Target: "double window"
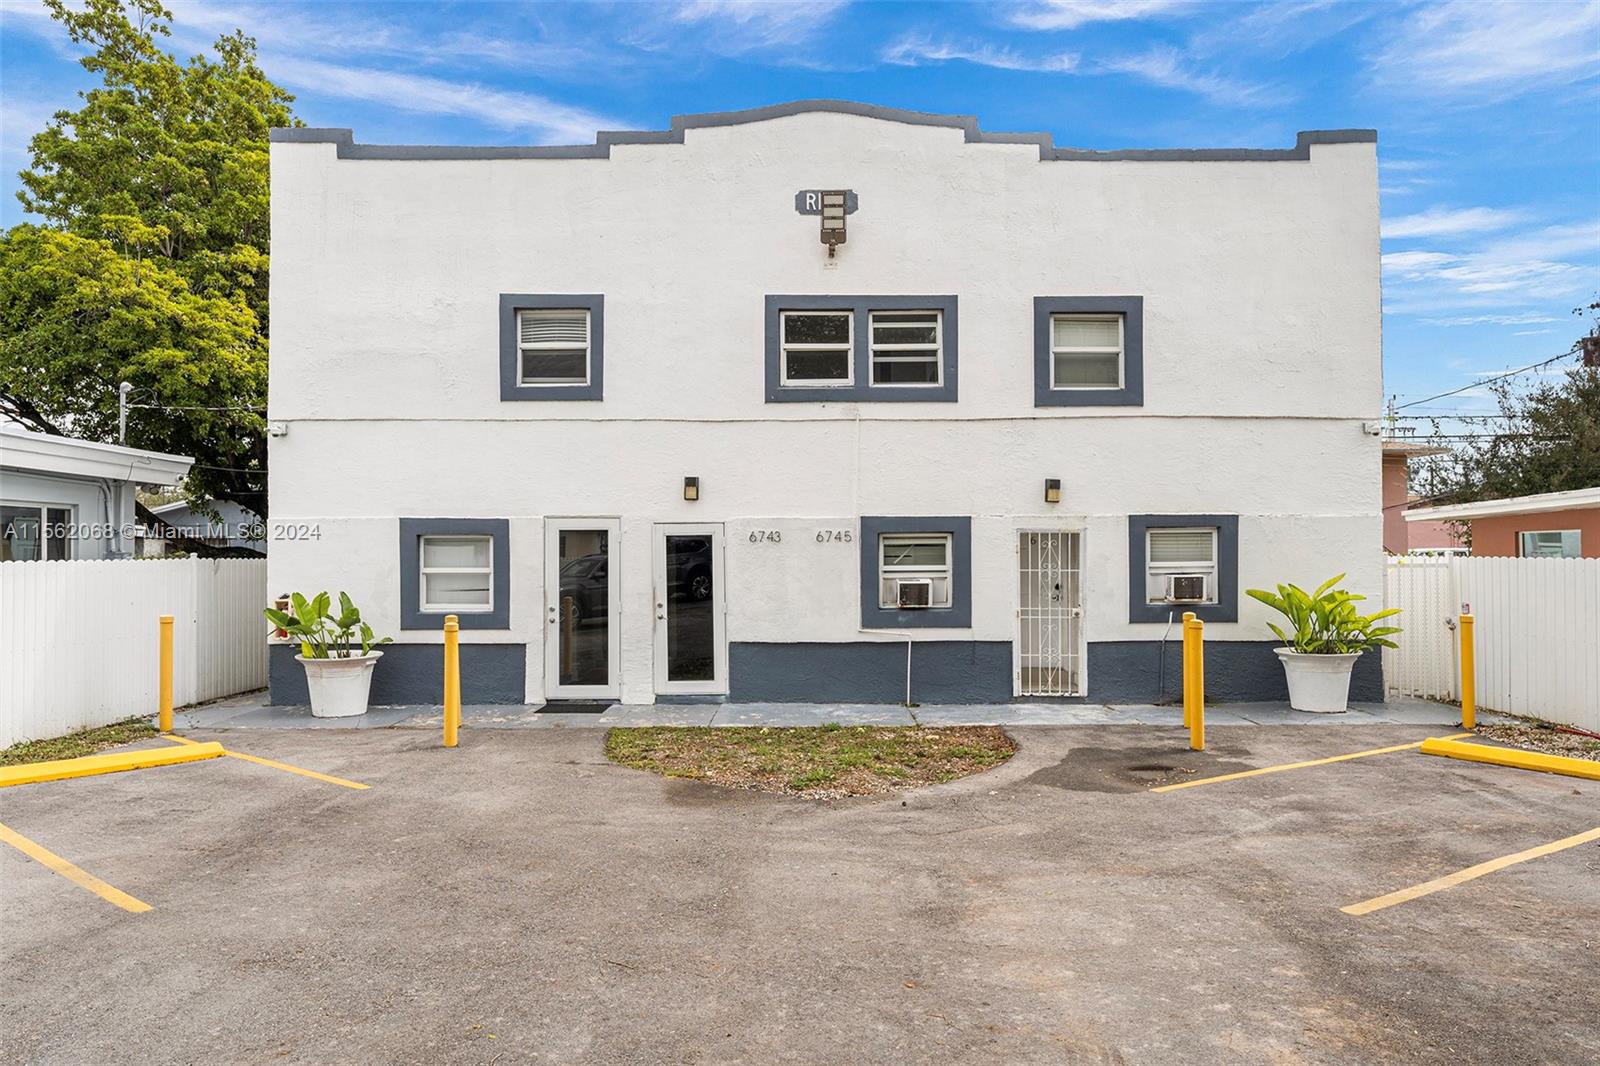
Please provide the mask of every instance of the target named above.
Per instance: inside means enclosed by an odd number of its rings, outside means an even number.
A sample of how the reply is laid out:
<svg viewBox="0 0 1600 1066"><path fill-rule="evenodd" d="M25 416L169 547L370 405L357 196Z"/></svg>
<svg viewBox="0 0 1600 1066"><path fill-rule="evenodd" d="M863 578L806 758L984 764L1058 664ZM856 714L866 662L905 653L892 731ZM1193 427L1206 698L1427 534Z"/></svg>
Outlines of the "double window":
<svg viewBox="0 0 1600 1066"><path fill-rule="evenodd" d="M590 312L583 308L565 309L526 309L517 311L519 385L587 385L589 380Z"/></svg>
<svg viewBox="0 0 1600 1066"><path fill-rule="evenodd" d="M1215 527L1150 529L1147 533L1146 601L1152 604L1215 603L1217 588L1217 531Z"/></svg>
<svg viewBox="0 0 1600 1066"><path fill-rule="evenodd" d="M1525 531L1519 533L1519 556L1526 558L1581 558L1581 529L1565 530Z"/></svg>
<svg viewBox="0 0 1600 1066"><path fill-rule="evenodd" d="M1206 622L1238 622L1238 554L1239 522L1238 515L1210 514L1183 515L1130 515L1129 520L1128 558L1129 621L1135 623L1165 623L1190 610Z"/></svg>
<svg viewBox="0 0 1600 1066"><path fill-rule="evenodd" d="M951 604L951 535L947 533L883 534L879 539L880 607L885 609L948 608Z"/></svg>
<svg viewBox="0 0 1600 1066"><path fill-rule="evenodd" d="M428 612L487 612L493 609L493 579L492 538L488 536L422 536L421 540L420 565L421 610Z"/></svg>
<svg viewBox="0 0 1600 1066"><path fill-rule="evenodd" d="M957 310L954 296L770 296L766 298L767 402L880 401L954 402L957 397Z"/></svg>
<svg viewBox="0 0 1600 1066"><path fill-rule="evenodd" d="M602 295L500 294L501 400L601 400L603 395L604 345L604 299Z"/></svg>
<svg viewBox="0 0 1600 1066"><path fill-rule="evenodd" d="M67 535L72 524L73 510L42 505L0 504L0 561L43 561L66 560L71 557L70 539Z"/></svg>
<svg viewBox="0 0 1600 1066"><path fill-rule="evenodd" d="M509 581L509 521L505 519L459 518L400 518L399 529L401 629L440 630L445 614L457 615L461 629L506 629L510 626Z"/></svg>
<svg viewBox="0 0 1600 1066"><path fill-rule="evenodd" d="M1138 296L1111 296L1107 297L1035 297L1034 305L1035 406L1141 406L1143 402L1143 298Z"/></svg>

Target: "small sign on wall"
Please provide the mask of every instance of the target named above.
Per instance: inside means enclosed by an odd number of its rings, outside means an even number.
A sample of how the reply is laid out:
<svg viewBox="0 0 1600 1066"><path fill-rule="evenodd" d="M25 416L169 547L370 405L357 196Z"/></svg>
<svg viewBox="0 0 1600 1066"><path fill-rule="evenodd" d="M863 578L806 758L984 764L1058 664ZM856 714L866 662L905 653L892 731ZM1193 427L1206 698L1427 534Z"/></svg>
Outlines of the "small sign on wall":
<svg viewBox="0 0 1600 1066"><path fill-rule="evenodd" d="M795 195L795 208L798 214L815 216L822 214L822 199L824 192L836 192L840 190L800 190ZM858 208L858 196L853 190L843 190L845 194L845 211L847 215L855 212Z"/></svg>

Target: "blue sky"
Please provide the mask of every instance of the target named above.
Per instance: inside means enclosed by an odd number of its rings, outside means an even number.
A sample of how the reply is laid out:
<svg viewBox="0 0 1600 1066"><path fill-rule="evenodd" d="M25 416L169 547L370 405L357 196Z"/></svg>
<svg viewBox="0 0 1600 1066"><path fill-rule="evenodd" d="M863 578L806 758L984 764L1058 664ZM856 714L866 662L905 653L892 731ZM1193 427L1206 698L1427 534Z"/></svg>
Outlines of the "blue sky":
<svg viewBox="0 0 1600 1066"><path fill-rule="evenodd" d="M592 142L595 129L660 129L673 114L735 109L806 97L837 97L921 110L975 115L988 131L1051 131L1059 145L1090 147L1287 147L1301 128L1377 127L1383 216L1386 391L1406 403L1564 352L1581 329L1570 309L1600 293L1600 0L1415 3L1198 3L1181 0L1069 0L971 5L715 0L646 4L168 2L176 14L172 50L187 55L237 26L258 39L265 71L297 96L296 114L310 126L352 126L359 141L482 144ZM88 83L73 46L35 0L0 0L0 222L11 226L25 217L13 196L29 136ZM1491 403L1479 388L1410 410L1484 410Z"/></svg>

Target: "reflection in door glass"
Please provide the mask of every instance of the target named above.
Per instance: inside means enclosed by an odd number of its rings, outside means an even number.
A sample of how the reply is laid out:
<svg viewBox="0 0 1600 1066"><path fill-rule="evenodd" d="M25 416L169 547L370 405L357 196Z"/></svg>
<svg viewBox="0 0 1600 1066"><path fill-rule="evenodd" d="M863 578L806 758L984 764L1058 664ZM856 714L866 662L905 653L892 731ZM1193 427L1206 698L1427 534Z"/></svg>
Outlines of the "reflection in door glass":
<svg viewBox="0 0 1600 1066"><path fill-rule="evenodd" d="M605 685L609 683L609 557L608 534L604 529L566 529L559 532L560 574L559 612L559 672L561 685Z"/></svg>
<svg viewBox="0 0 1600 1066"><path fill-rule="evenodd" d="M667 676L669 681L710 681L715 679L715 628L713 611L714 573L712 538L707 535L666 535L665 541L668 593L667 614Z"/></svg>

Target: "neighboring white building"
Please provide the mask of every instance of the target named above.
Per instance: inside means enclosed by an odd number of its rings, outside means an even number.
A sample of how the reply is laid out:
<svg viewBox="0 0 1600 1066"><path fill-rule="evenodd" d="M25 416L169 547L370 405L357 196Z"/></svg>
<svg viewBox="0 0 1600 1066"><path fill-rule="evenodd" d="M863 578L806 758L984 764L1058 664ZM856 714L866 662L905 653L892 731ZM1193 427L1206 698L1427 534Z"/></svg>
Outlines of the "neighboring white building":
<svg viewBox="0 0 1600 1066"><path fill-rule="evenodd" d="M181 500L149 508L174 534L165 541L164 547L170 551L183 551L197 542L211 548L247 552L266 553L265 524L254 512L231 500L210 500L209 505L217 517L197 512L187 503Z"/></svg>
<svg viewBox="0 0 1600 1066"><path fill-rule="evenodd" d="M1178 693L1178 615L1191 608L1208 621L1208 688L1214 699L1281 698L1285 687L1260 607L1243 589L1346 573L1348 587L1381 598L1379 237L1375 133L1361 130L1302 133L1293 149L1098 151L1055 148L1047 135L982 133L974 119L810 101L744 112L675 118L669 132L602 133L594 147L405 147L356 144L349 130L273 130L270 417L283 435L271 439L270 589L349 591L380 632L395 636L374 678L376 702L438 701L442 616L460 615L467 702L599 699L901 701L984 702L1059 696L1137 702ZM292 646L273 648L273 699L305 699ZM846 242L824 246L819 191L844 191ZM1378 656L1359 663L1354 698L1382 699Z"/></svg>
<svg viewBox="0 0 1600 1066"><path fill-rule="evenodd" d="M0 426L0 561L119 558L137 554L140 529L135 517L135 496L138 485L170 487L185 478L194 460L188 457L32 432L7 423Z"/></svg>

